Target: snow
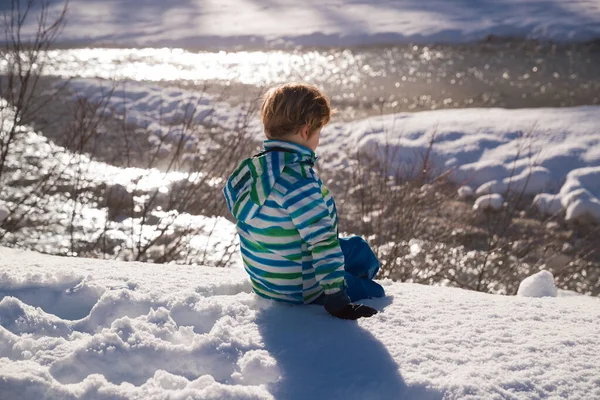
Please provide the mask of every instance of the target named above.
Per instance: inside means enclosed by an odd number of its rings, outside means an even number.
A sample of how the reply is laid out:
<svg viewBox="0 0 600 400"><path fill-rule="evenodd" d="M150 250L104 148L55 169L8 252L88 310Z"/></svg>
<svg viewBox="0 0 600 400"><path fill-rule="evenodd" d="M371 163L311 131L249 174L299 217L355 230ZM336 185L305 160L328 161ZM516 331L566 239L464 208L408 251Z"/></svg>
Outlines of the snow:
<svg viewBox="0 0 600 400"><path fill-rule="evenodd" d="M348 167L347 154L356 150L369 153L389 162L399 171L407 175L416 173L415 165L420 165L425 154L429 154L430 169L435 172L448 173L448 178L459 186L474 188L476 197L498 194L508 199L510 194L534 198L533 203L541 213L555 214L562 211L567 213L569 219L586 219L592 222L600 222L600 133L597 128L600 124L600 106L586 106L573 108L505 109L461 109L392 114L344 123L334 123L323 130L319 152L323 166L330 169ZM432 140L434 144L428 153Z"/></svg>
<svg viewBox="0 0 600 400"><path fill-rule="evenodd" d="M290 0L259 1L237 0L180 0L166 3L158 0L148 0L141 4L133 0L71 0L66 28L59 39L63 44L109 45L143 47L167 47L218 48L241 46L341 46L390 43L466 42L483 39L491 35L505 37L520 37L569 41L594 39L600 35L600 2L596 0L488 0L484 1L406 0L402 1L386 0L369 1L361 0L294 1ZM32 32L35 21L31 18L27 27ZM61 7L61 2L55 2L54 11Z"/></svg>
<svg viewBox="0 0 600 400"><path fill-rule="evenodd" d="M555 194L543 193L536 195L533 201L533 204L539 212L543 215L556 215L562 210L562 206L561 201L559 196Z"/></svg>
<svg viewBox="0 0 600 400"><path fill-rule="evenodd" d="M535 197L534 204L540 213L549 215L553 215L564 209L566 211L565 220L570 221L587 222L600 223L600 167L588 167L576 169L568 173L564 183L559 193L555 194L540 194Z"/></svg>
<svg viewBox="0 0 600 400"><path fill-rule="evenodd" d="M577 221L584 222L589 221L597 223L600 223L600 201L597 199L591 199L587 200L577 200L567 208L566 212L565 221Z"/></svg>
<svg viewBox="0 0 600 400"><path fill-rule="evenodd" d="M518 289L517 295L525 297L557 297L557 289L554 283L554 279L552 273L545 270L543 270L533 275L528 277L521 282Z"/></svg>
<svg viewBox="0 0 600 400"><path fill-rule="evenodd" d="M503 197L499 194L487 194L489 195L484 195L478 198L477 199L474 204L473 207L474 210L483 211L493 210L494 211L498 211L502 209L504 202Z"/></svg>
<svg viewBox="0 0 600 400"><path fill-rule="evenodd" d="M510 176L499 181L497 180L488 182L480 186L476 191L476 195L480 195L494 193L503 193L508 191L512 191L526 195L536 194L547 188L551 182L551 173L547 168L541 167L535 167L531 168L527 168L517 175Z"/></svg>
<svg viewBox="0 0 600 400"><path fill-rule="evenodd" d="M600 300L559 290L558 297L533 298L491 295L451 288L384 282L388 297L365 302L381 311L375 317L354 322L333 319L319 306L291 306L262 299L253 294L243 270L182 266L172 266L54 257L0 247L0 398L5 399L135 399L292 399L319 398L342 399L498 399L503 398L526 399L553 398L586 399L600 397L600 367L596 361L600 348ZM548 287L540 273L524 282L534 280L528 290Z"/></svg>
<svg viewBox="0 0 600 400"><path fill-rule="evenodd" d="M471 198L474 194L473 190L471 187L464 185L466 186L461 186L457 191L457 192L459 199L465 200Z"/></svg>
<svg viewBox="0 0 600 400"><path fill-rule="evenodd" d="M215 96L200 90L183 89L175 87L166 87L151 83L129 81L116 84L102 79L78 78L69 81L69 88L73 93L72 98L76 100L84 98L94 103L101 104L106 104L105 113L110 115L114 114L122 116L128 124L140 127L153 134L149 139L157 146L168 146L168 141L177 142L183 138L187 150L194 150L198 147L202 147L191 134L185 135L181 131L182 122L189 122L195 124L209 126L218 124L233 130L244 112L243 106L232 106L221 101ZM260 120L252 119L251 126L254 130L258 130Z"/></svg>
<svg viewBox="0 0 600 400"><path fill-rule="evenodd" d="M600 167L589 167L587 168L581 168L570 172L567 176L566 181L560 192L561 202L566 209L566 215L565 219L568 221L588 219L596 223L600 223Z"/></svg>

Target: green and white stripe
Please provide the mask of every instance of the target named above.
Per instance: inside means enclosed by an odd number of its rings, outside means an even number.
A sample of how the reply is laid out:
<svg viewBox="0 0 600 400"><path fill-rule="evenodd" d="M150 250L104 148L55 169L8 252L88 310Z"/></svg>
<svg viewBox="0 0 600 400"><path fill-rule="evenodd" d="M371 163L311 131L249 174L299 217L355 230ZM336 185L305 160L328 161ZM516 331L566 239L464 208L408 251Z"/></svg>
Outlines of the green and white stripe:
<svg viewBox="0 0 600 400"><path fill-rule="evenodd" d="M337 227L338 219L334 200L312 168L316 159L315 154L309 149L291 142L268 140L264 142L266 153L243 161L228 180L224 192L229 209L237 220L237 229L240 239L242 258L255 292L263 297L300 304L312 302L323 293L332 294L344 289L344 258L338 240Z"/></svg>

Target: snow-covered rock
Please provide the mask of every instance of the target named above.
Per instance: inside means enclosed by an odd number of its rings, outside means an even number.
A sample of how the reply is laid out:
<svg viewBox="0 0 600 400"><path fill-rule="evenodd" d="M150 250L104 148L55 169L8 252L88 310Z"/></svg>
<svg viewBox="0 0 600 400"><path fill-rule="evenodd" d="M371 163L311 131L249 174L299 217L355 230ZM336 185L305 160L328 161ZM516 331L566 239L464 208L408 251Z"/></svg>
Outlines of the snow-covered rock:
<svg viewBox="0 0 600 400"><path fill-rule="evenodd" d="M566 180L559 193L563 207L566 209L566 220L571 221L580 221L585 222L600 223L600 166L575 169L567 175Z"/></svg>
<svg viewBox="0 0 600 400"><path fill-rule="evenodd" d="M502 195L498 194L487 194L489 195L484 195L478 198L473 205L473 209L479 211L487 211L491 210L496 211L502 209L504 202Z"/></svg>
<svg viewBox="0 0 600 400"><path fill-rule="evenodd" d="M0 247L0 398L5 399L213 399L255 400L292 399L409 399L507 398L522 399L555 398L600 398L600 365L595 361L600 351L600 299L560 291L558 298L540 300L521 297L492 295L449 288L381 281L389 297L364 302L380 311L376 316L355 322L334 319L320 306L292 306L262 299L253 294L244 270L188 266L160 265L54 257ZM528 291L548 288L547 277L528 278Z"/></svg>
<svg viewBox="0 0 600 400"><path fill-rule="evenodd" d="M548 271L543 270L535 274L526 278L520 283L517 294L518 296L529 297L557 297L557 289L554 283L554 279L552 273Z"/></svg>
<svg viewBox="0 0 600 400"><path fill-rule="evenodd" d="M572 203L583 198L590 202L585 206L586 212L596 215L594 199L600 199L600 110L597 106L556 109L526 109L516 110L494 109L461 109L403 113L374 117L356 121L332 124L323 131L319 151L328 155L320 161L329 168L343 167L347 159L343 155L357 150L375 155L402 173L414 171L425 153L433 169L446 172L449 179L458 185L476 188L476 197L509 192L535 197L534 205L541 213L554 214L567 210ZM432 135L436 135L434 146L430 148ZM520 132L529 132L525 140ZM525 145L528 151L521 151Z"/></svg>
<svg viewBox="0 0 600 400"><path fill-rule="evenodd" d="M588 200L580 199L569 205L566 212L565 220L570 221L589 222L596 223L600 223L600 200L594 198Z"/></svg>
<svg viewBox="0 0 600 400"><path fill-rule="evenodd" d="M459 199L464 200L468 199L472 197L474 193L472 188L469 186L464 185L460 187L457 191L457 192Z"/></svg>
<svg viewBox="0 0 600 400"><path fill-rule="evenodd" d="M546 193L542 193L534 196L533 204L536 208L538 212L544 215L554 215L560 212L563 208L560 196Z"/></svg>
<svg viewBox="0 0 600 400"><path fill-rule="evenodd" d="M515 193L525 195L530 195L537 194L547 188L551 181L551 173L547 168L541 167L526 168L521 173L499 180L494 180L481 185L476 191L477 196L496 193L502 194L509 191Z"/></svg>

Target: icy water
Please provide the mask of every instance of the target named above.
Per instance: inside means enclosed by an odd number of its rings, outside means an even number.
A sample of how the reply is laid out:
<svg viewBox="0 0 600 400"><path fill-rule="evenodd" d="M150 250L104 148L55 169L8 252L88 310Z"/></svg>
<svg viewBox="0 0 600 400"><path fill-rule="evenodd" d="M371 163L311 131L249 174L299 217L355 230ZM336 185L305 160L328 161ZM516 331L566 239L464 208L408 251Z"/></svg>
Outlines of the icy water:
<svg viewBox="0 0 600 400"><path fill-rule="evenodd" d="M483 107L525 108L530 107L555 107L600 104L600 44L595 43L570 45L540 44L533 42L504 42L461 45L407 46L320 50L231 52L192 52L180 49L80 49L54 50L49 55L50 64L46 74L65 77L89 77L109 79L161 82L166 84L191 86L210 84L216 90L221 87L228 87L235 96L249 87L263 87L293 80L311 82L325 89L346 118L356 118L375 112L415 111L448 108Z"/></svg>

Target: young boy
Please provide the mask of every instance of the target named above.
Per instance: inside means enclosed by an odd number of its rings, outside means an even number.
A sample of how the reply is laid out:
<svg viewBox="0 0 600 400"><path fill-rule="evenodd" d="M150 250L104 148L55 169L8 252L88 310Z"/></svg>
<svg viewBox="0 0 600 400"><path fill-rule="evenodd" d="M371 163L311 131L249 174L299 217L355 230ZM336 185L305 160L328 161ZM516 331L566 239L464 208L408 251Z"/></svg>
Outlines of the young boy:
<svg viewBox="0 0 600 400"><path fill-rule="evenodd" d="M344 319L355 319L373 316L377 311L369 307L351 302L366 298L384 296L383 288L372 280L379 268L379 263L369 246L359 237L338 239L338 219L334 200L313 169L316 158L315 151L318 145L322 127L329 122L332 111L327 97L314 86L293 83L270 89L265 95L261 115L266 137L264 144L265 151L241 163L229 179L224 189L228 207L236 219L243 261L255 293L262 297L297 304L322 304L331 315Z"/></svg>

